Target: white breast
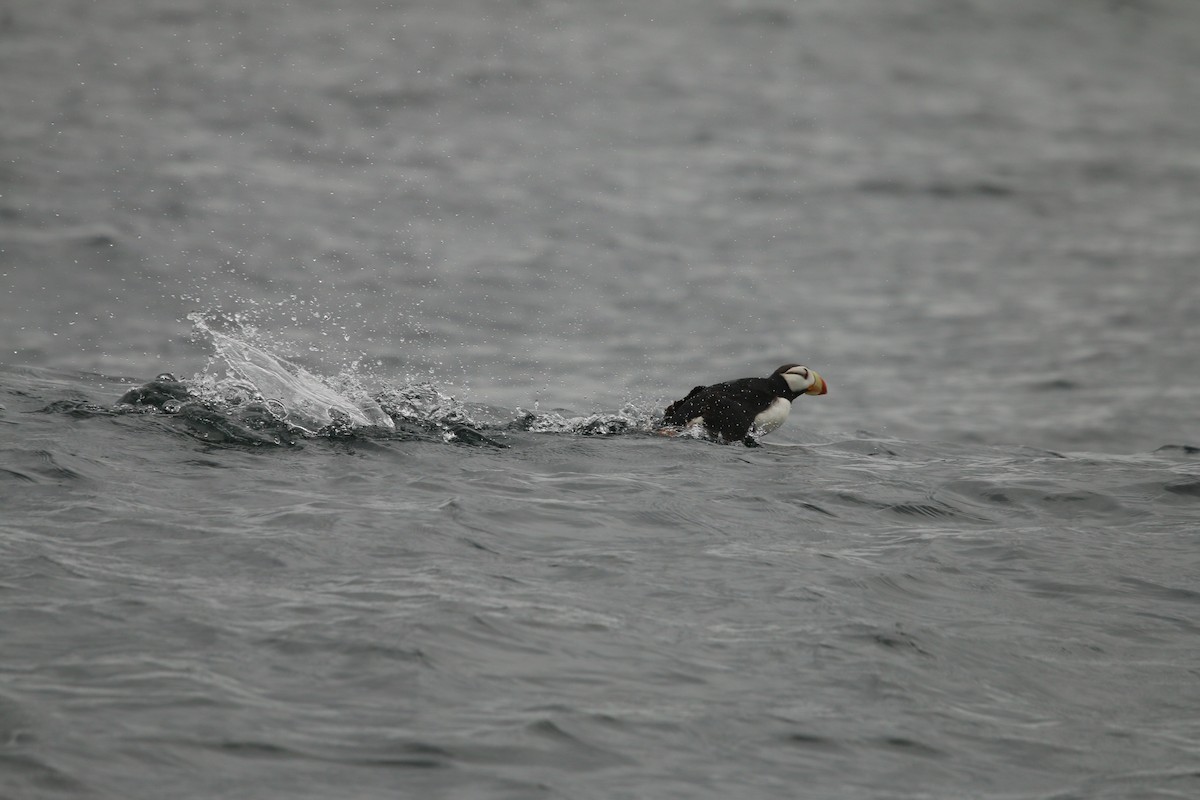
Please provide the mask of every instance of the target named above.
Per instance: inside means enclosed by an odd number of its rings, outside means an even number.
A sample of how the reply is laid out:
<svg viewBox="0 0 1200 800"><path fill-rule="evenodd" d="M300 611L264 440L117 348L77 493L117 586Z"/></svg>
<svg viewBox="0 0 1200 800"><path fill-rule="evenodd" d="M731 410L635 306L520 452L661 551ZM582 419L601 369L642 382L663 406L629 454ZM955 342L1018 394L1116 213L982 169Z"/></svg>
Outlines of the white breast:
<svg viewBox="0 0 1200 800"><path fill-rule="evenodd" d="M768 433L780 427L788 417L791 407L791 402L784 398L775 398L767 408L755 417L754 426L762 433Z"/></svg>

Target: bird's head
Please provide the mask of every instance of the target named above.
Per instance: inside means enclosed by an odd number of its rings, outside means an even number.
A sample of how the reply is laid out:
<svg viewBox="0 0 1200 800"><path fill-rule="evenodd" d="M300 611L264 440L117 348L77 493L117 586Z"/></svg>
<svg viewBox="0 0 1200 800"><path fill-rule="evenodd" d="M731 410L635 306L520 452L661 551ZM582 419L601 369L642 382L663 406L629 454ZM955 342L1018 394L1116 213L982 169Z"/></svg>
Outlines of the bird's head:
<svg viewBox="0 0 1200 800"><path fill-rule="evenodd" d="M785 364L777 369L774 374L779 375L783 378L791 392L797 396L802 394L817 395L823 395L827 393L827 386L825 380L814 370L798 364Z"/></svg>

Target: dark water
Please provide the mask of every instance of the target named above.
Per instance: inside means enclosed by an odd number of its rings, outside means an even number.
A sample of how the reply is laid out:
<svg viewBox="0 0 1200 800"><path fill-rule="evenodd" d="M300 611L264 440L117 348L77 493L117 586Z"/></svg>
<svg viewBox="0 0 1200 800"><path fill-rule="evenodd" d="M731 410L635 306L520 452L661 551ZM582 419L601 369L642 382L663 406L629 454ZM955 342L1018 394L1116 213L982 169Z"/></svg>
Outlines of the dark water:
<svg viewBox="0 0 1200 800"><path fill-rule="evenodd" d="M1200 794L1200 433L1196 411L1200 388L1200 5L1187 2L515 2L109 2L0 5L0 798L1191 798ZM789 422L757 449L654 435L661 407L697 384L766 372L789 360L820 369L831 394L798 399ZM116 402L164 370L184 378L189 396L162 409Z"/></svg>

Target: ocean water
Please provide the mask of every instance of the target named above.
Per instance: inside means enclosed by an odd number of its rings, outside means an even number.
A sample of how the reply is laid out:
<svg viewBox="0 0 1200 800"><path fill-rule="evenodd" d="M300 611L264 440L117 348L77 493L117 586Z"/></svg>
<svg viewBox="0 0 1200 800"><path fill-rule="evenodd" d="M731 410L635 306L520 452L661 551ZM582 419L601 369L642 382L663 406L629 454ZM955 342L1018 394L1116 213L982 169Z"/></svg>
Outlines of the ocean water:
<svg viewBox="0 0 1200 800"><path fill-rule="evenodd" d="M300 2L16 2L0 11L0 798L1191 798L1200 794L1200 369L1200 5L1186 2L851 0ZM697 384L761 374L795 360L822 372L830 394L797 399L790 420L756 449L658 433L662 408Z"/></svg>

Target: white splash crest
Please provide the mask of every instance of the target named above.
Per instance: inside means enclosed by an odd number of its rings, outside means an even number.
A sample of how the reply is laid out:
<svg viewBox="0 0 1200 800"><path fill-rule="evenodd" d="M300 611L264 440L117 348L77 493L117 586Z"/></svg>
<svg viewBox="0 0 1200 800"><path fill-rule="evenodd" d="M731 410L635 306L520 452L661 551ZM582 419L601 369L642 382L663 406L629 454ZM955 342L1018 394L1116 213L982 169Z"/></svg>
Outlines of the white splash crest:
<svg viewBox="0 0 1200 800"><path fill-rule="evenodd" d="M351 397L334 389L320 377L289 361L232 336L213 330L199 312L188 315L197 330L212 341L217 355L224 361L232 373L255 389L268 402L277 401L284 407L287 423L312 434L329 425L376 426L391 430L395 428L392 419L365 391L355 391Z"/></svg>

